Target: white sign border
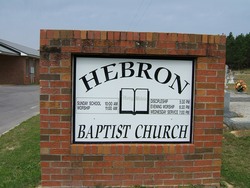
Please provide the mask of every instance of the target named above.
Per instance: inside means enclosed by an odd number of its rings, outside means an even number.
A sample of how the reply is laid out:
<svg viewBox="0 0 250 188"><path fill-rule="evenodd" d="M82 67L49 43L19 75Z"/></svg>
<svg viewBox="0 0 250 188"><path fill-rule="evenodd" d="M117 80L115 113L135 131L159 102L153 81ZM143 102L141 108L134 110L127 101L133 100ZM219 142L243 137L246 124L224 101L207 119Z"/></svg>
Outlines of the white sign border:
<svg viewBox="0 0 250 188"><path fill-rule="evenodd" d="M71 132L71 136L72 144L191 144L193 141L193 133L194 113L194 102L195 80L195 58L189 57L156 57L148 56L150 57L133 56L129 57L125 56L108 56L80 55L76 55L72 57L73 62L72 65L72 107ZM75 136L75 128L76 102L75 104L76 98L76 69L75 69L77 61L77 58L103 58L107 59L108 58L112 59L113 58L117 58L126 60L127 59L132 60L130 59L137 60L135 59L156 60L164 60L168 61L169 60L192 61L192 77L191 75L192 80L191 93L190 124L189 141L168 141L164 142L160 141L114 141L110 142L106 141L102 141L98 142L94 141L76 141Z"/></svg>

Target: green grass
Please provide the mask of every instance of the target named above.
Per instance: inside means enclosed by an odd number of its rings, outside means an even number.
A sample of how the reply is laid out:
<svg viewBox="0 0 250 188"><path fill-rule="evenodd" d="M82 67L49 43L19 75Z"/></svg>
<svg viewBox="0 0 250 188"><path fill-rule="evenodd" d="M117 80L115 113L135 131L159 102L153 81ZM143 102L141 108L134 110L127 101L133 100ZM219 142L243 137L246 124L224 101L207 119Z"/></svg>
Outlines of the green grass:
<svg viewBox="0 0 250 188"><path fill-rule="evenodd" d="M0 188L25 188L34 187L39 184L40 178L40 167L39 163L40 161L39 142L40 138L39 127L39 116L34 116L34 117L24 122L19 126L5 134L0 137Z"/></svg>
<svg viewBox="0 0 250 188"><path fill-rule="evenodd" d="M40 171L39 132L39 116L34 116L34 117L24 122L19 126L0 137L0 188L35 188L40 182ZM229 130L224 131L222 162L222 180L234 185L237 188L250 187L250 131L241 131L238 137L234 136Z"/></svg>
<svg viewBox="0 0 250 188"><path fill-rule="evenodd" d="M244 187L250 187L250 132L248 131L240 131L241 135L237 137L227 130L224 134L223 146L222 165L222 171L221 171L223 178L224 179L235 187L243 188Z"/></svg>
<svg viewBox="0 0 250 188"><path fill-rule="evenodd" d="M249 131L242 131L248 134L239 136L241 137L236 137L228 131L227 130L224 134L223 146L222 165L222 173L223 179L232 184L236 187L250 187L250 135ZM246 70L233 71L234 73L235 82L238 80L244 80L247 85L247 90L246 92L249 96L250 92L250 69L244 69ZM228 90L232 90L235 91L234 84L228 84Z"/></svg>

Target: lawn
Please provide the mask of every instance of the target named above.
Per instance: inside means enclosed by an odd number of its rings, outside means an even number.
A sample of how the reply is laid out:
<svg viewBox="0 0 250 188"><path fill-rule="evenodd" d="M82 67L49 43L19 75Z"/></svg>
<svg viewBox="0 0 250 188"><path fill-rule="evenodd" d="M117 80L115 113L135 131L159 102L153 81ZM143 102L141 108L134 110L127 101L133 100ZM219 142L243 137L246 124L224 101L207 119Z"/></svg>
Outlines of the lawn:
<svg viewBox="0 0 250 188"><path fill-rule="evenodd" d="M230 131L226 131L224 134L223 146L222 167L222 175L224 179L234 185L234 187L250 187L250 134L250 130L244 131L238 131L238 134L239 133L237 137L233 135ZM245 69L247 70L234 71L235 82L238 80L242 80L246 83L247 87L246 93L249 95L250 93L250 69ZM234 84L230 85L229 85L228 89L233 90L234 90Z"/></svg>
<svg viewBox="0 0 250 188"><path fill-rule="evenodd" d="M222 164L222 168L221 172L222 174L222 179L238 188L245 188L250 187L250 134L250 130L237 131L233 131L227 130L224 133L223 145ZM234 134L237 133L236 135Z"/></svg>
<svg viewBox="0 0 250 188"><path fill-rule="evenodd" d="M0 137L0 188L33 188L40 184L40 168L39 164L40 160L39 149L39 116L34 116L34 117L24 122L19 126ZM250 187L250 131L239 131L236 137L230 130L226 130L223 134L224 137L223 142L222 169L222 180L240 188L245 187Z"/></svg>
<svg viewBox="0 0 250 188"><path fill-rule="evenodd" d="M19 126L5 134L0 137L0 188L24 188L35 187L39 184L40 178L40 155L39 142L40 138L39 125L39 116L35 116L30 119L24 122Z"/></svg>

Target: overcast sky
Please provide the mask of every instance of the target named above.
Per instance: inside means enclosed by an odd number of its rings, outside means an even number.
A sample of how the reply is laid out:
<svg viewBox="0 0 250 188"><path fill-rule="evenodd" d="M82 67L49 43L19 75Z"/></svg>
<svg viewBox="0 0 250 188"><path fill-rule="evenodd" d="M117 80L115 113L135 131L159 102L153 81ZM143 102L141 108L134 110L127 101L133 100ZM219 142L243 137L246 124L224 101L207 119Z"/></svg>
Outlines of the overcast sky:
<svg viewBox="0 0 250 188"><path fill-rule="evenodd" d="M242 33L246 34L250 32L250 0L0 0L0 38L6 40L33 48L38 49L39 45L40 29L61 29L94 30L117 31L169 32L204 34L224 34L228 35L231 31L235 36Z"/></svg>

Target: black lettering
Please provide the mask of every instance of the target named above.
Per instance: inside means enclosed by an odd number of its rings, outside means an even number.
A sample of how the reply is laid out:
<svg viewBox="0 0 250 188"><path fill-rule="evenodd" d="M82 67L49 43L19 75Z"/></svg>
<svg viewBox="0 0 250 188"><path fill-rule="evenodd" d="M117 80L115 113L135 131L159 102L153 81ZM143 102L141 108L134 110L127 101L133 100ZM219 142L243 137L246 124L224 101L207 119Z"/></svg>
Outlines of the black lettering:
<svg viewBox="0 0 250 188"><path fill-rule="evenodd" d="M172 133L171 134L173 139L174 137L174 139L178 137L179 136L175 136L174 134L175 130L174 132L176 126L178 130L179 129L179 125L174 125L172 129Z"/></svg>
<svg viewBox="0 0 250 188"><path fill-rule="evenodd" d="M140 136L138 136L138 129L140 126L142 130L143 124L142 126L141 124L137 126L135 132L135 136L137 139L142 137Z"/></svg>
<svg viewBox="0 0 250 188"><path fill-rule="evenodd" d="M99 132L100 134L103 130L103 126L101 125L97 125L96 136L95 138L99 138Z"/></svg>
<svg viewBox="0 0 250 188"><path fill-rule="evenodd" d="M171 86L168 86L172 89L174 89L173 85L174 85L177 80L178 92L180 94L181 94L187 86L187 85L191 85L185 80L184 80L186 83L184 87L182 89L181 86L180 76L174 73L176 76L176 77Z"/></svg>
<svg viewBox="0 0 250 188"><path fill-rule="evenodd" d="M103 68L106 80L105 82L119 78L118 77L118 73L116 72L115 76L112 78L110 78L109 73L110 73L114 72L112 70L110 71L109 72L108 67L113 66L113 67L117 65L115 63L113 64L107 65L103 67L100 68Z"/></svg>
<svg viewBox="0 0 250 188"><path fill-rule="evenodd" d="M108 138L108 132L110 128L111 130L111 125L104 125L104 129L106 129L104 138Z"/></svg>
<svg viewBox="0 0 250 188"><path fill-rule="evenodd" d="M123 138L127 138L128 128L131 129L131 125L124 125L125 130L125 134Z"/></svg>
<svg viewBox="0 0 250 188"><path fill-rule="evenodd" d="M146 133L148 133L148 138L150 138L150 136L152 125L144 125L144 133L143 138L146 138ZM149 129L146 128L149 126Z"/></svg>
<svg viewBox="0 0 250 188"><path fill-rule="evenodd" d="M180 125L180 130L181 128L180 132L179 137L180 138L186 138L187 130L188 125ZM183 137L182 137L182 133L184 133ZM184 126L184 130L183 128Z"/></svg>
<svg viewBox="0 0 250 188"><path fill-rule="evenodd" d="M93 138L93 130L92 125L91 125L87 133L85 138L88 138L88 135L90 135L90 138Z"/></svg>
<svg viewBox="0 0 250 188"><path fill-rule="evenodd" d="M172 76L172 74L168 69L163 67L160 67L156 69L154 76L156 81L162 84L165 84L169 82ZM166 70L167 72L166 76L167 74L167 76L165 80L161 81L160 81L159 77L161 77L159 75L161 70ZM165 74L163 74L164 76L165 78Z"/></svg>
<svg viewBox="0 0 250 188"><path fill-rule="evenodd" d="M116 125L113 125L112 137L110 138L114 138L115 130Z"/></svg>
<svg viewBox="0 0 250 188"><path fill-rule="evenodd" d="M116 136L117 139L121 137L122 134L122 130L121 130L123 127L123 125L119 125L117 131L119 134L117 135Z"/></svg>
<svg viewBox="0 0 250 188"><path fill-rule="evenodd" d="M148 69L149 71L152 67L152 65L148 63L144 63L138 62L139 66L138 72L138 76L137 77L143 78L142 73L143 72L144 72L144 76L145 75L147 79L153 79L149 76ZM146 65L148 66L144 69L143 66Z"/></svg>
<svg viewBox="0 0 250 188"><path fill-rule="evenodd" d="M87 92L93 88L92 86L91 88L88 82L91 82L89 81L94 80L95 82L94 88L95 87L101 84L101 82L99 82L96 72L97 69L94 70L88 73L91 74L92 74L93 77L91 79L87 80L86 78L87 74L80 78L79 80L82 80L87 90L86 92Z"/></svg>
<svg viewBox="0 0 250 188"><path fill-rule="evenodd" d="M160 136L162 125L159 125L158 128L159 126L158 133L156 133L157 131L157 125L154 125L153 139L154 138L162 138Z"/></svg>
<svg viewBox="0 0 250 188"><path fill-rule="evenodd" d="M165 125L164 127L164 131L163 138L169 138L170 138L169 134L168 130L169 131L171 127L169 126L171 125ZM166 136L167 136L168 137L166 137Z"/></svg>
<svg viewBox="0 0 250 188"><path fill-rule="evenodd" d="M133 76L135 72L132 68L134 65L134 63L132 62L121 62L123 63L119 63L121 64L122 72L121 78L130 77L132 77ZM126 68L126 64L130 65ZM129 74L126 74L126 72L129 72Z"/></svg>
<svg viewBox="0 0 250 188"><path fill-rule="evenodd" d="M182 81L180 76L176 73L171 74L173 73L168 69L164 67L158 67L154 73L152 69L153 65L149 63L137 62L138 66L138 71L136 74L134 69L135 63L130 61L126 61L128 62L121 62L119 63L121 67L121 72L117 72L113 69L116 65L116 63L111 64L101 67L102 70L103 68L103 72L101 76L99 76L100 72L97 72L98 68L81 77L79 80L82 80L87 92L97 86L103 83L104 82L106 82L120 78L127 78L135 76L135 77L140 78L153 79L157 82L161 84L165 84L169 83L168 87L174 90L176 89L179 94L181 94L187 87L187 86L191 84L186 80ZM176 76L174 77L173 78L173 74ZM102 79L104 80L99 80ZM161 102L156 102L159 103Z"/></svg>
<svg viewBox="0 0 250 188"><path fill-rule="evenodd" d="M83 138L85 135L85 131L84 131L86 127L85 125L78 125L80 126L79 129L78 138Z"/></svg>

